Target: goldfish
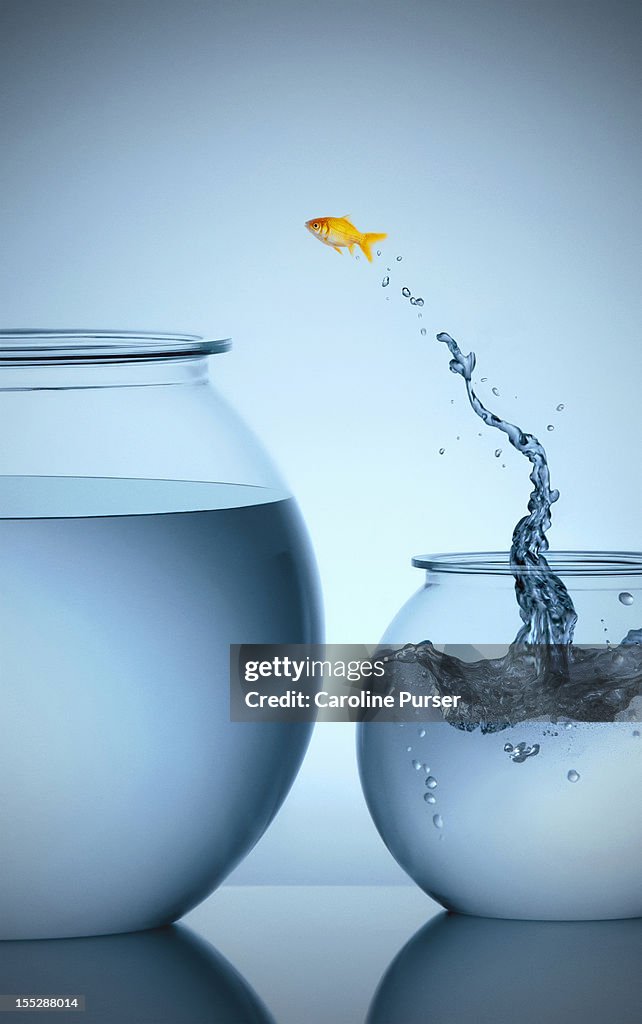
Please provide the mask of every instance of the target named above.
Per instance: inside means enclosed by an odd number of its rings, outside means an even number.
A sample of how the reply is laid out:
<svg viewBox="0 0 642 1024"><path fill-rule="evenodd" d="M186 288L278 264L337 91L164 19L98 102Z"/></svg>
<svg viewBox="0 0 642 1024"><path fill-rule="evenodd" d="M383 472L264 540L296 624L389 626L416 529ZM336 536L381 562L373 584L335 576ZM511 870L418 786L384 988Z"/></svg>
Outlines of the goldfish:
<svg viewBox="0 0 642 1024"><path fill-rule="evenodd" d="M361 233L350 221L347 214L341 218L333 217L318 217L305 222L306 228L322 242L332 247L341 255L341 248L348 248L349 252L353 253L355 245L359 246L369 262L372 262L371 244L387 238L386 233Z"/></svg>

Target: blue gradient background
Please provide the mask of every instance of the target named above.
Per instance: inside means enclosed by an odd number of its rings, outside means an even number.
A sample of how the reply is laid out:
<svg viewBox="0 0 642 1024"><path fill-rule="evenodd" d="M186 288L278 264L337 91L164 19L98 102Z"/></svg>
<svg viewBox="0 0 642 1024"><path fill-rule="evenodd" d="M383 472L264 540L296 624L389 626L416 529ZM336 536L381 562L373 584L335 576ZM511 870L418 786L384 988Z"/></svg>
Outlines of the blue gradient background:
<svg viewBox="0 0 642 1024"><path fill-rule="evenodd" d="M494 460L495 437L482 438L433 333L445 329L478 353L479 372L501 391L495 409L545 438L560 499L550 540L553 547L640 547L640 222L642 9L635 2L467 0L413 2L221 3L184 0L3 0L0 7L1 229L0 321L5 325L161 328L234 335L235 351L212 360L214 378L274 454L302 507L320 561L330 641L374 641L421 578L408 562L415 551L506 547L528 493L527 468L513 452ZM392 882L405 880L377 837L359 791L351 726L321 726L290 798L271 830L234 876L237 882ZM377 266L338 256L312 239L302 222L315 215L347 213L362 229L390 232ZM416 314L398 295L403 284L425 298L422 339ZM379 285L387 264L395 268L389 303Z"/></svg>

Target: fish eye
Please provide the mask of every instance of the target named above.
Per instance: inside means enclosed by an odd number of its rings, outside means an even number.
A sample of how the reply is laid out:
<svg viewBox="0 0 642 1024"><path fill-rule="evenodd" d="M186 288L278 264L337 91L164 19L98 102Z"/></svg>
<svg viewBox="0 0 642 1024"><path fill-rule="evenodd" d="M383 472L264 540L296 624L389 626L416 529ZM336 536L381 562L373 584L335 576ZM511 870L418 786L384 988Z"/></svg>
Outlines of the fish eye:
<svg viewBox="0 0 642 1024"><path fill-rule="evenodd" d="M318 230L319 228L319 224L318 222L314 222L312 225L312 226L314 230Z"/></svg>

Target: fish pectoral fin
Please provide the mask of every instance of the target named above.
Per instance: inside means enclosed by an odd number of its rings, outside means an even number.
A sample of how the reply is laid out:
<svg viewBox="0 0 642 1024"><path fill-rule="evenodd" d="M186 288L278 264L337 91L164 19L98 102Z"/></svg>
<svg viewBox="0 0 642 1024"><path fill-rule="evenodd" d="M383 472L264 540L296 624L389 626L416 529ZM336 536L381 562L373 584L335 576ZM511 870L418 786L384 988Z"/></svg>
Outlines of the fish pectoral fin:
<svg viewBox="0 0 642 1024"><path fill-rule="evenodd" d="M356 243L352 243L348 245L348 250L352 256L355 246Z"/></svg>
<svg viewBox="0 0 642 1024"><path fill-rule="evenodd" d="M334 245L333 244L333 248L337 253L342 254L341 250L338 246Z"/></svg>

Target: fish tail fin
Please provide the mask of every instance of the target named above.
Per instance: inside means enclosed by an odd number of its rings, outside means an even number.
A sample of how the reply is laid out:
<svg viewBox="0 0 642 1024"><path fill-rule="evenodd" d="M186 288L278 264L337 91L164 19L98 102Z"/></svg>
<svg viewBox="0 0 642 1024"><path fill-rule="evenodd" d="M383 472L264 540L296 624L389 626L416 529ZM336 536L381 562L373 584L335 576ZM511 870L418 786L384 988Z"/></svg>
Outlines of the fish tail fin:
<svg viewBox="0 0 642 1024"><path fill-rule="evenodd" d="M373 244L386 238L388 234L382 233L367 233L362 236L359 245L363 252L369 262L372 262L372 254L371 247Z"/></svg>

